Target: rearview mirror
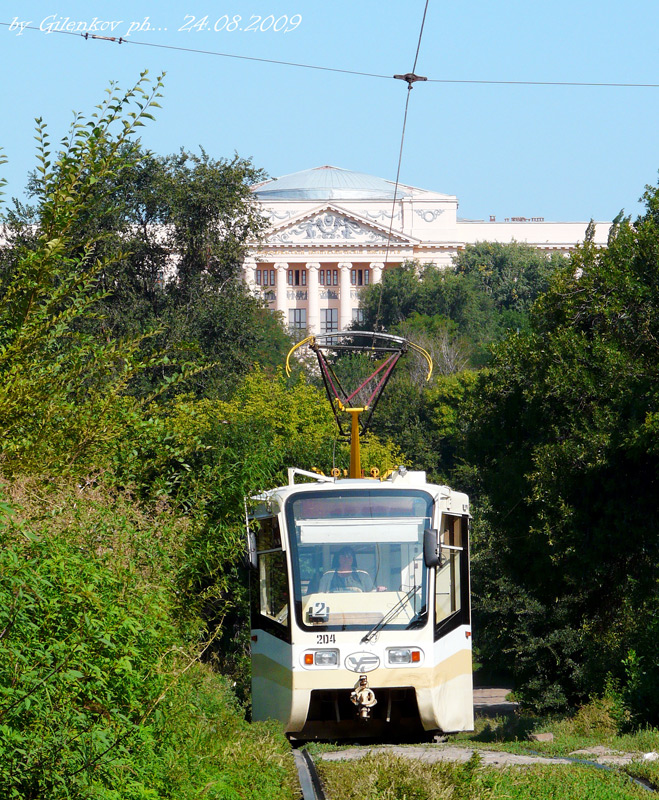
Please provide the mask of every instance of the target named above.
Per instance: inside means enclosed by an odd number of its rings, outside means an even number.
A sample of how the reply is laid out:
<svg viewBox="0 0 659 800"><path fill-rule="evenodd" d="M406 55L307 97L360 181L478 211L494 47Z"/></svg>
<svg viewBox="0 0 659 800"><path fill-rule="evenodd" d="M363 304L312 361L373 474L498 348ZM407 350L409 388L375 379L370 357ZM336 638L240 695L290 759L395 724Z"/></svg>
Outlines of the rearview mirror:
<svg viewBox="0 0 659 800"><path fill-rule="evenodd" d="M435 529L424 529L423 547L424 561L427 567L436 567L441 565L441 553L439 539L439 531Z"/></svg>
<svg viewBox="0 0 659 800"><path fill-rule="evenodd" d="M257 553L256 538L254 532L249 527L249 523L248 521L247 534L247 542L246 559L248 566L255 569L257 566Z"/></svg>

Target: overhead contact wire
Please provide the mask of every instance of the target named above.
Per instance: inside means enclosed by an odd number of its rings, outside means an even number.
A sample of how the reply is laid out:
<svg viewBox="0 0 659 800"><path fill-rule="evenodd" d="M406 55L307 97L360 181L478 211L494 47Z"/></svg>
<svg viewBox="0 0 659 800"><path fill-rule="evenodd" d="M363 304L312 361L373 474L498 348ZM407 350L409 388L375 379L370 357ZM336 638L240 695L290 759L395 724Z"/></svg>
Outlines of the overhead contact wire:
<svg viewBox="0 0 659 800"><path fill-rule="evenodd" d="M428 78L428 83L457 84L494 85L527 86L545 86L568 87L588 87L621 88L659 88L659 84L653 83L598 82L560 81L511 80L458 79L438 79Z"/></svg>
<svg viewBox="0 0 659 800"><path fill-rule="evenodd" d="M429 0L426 0L419 36L417 46L415 57L412 70L413 74L415 72L418 60L420 49L425 23L428 8Z"/></svg>
<svg viewBox="0 0 659 800"><path fill-rule="evenodd" d="M378 306L374 327L376 332L379 325L383 292L382 281L384 278L384 272L387 266L391 244L391 240L395 215L397 197L405 136L410 96L413 85L413 81L408 81L408 88L405 105L399 152L397 169L392 202L392 208L383 268L381 279ZM430 0L426 0L417 45L412 71L414 73L417 65L425 23L429 1Z"/></svg>
<svg viewBox="0 0 659 800"><path fill-rule="evenodd" d="M318 65L284 61L212 51L200 50L176 46L130 40L124 40L124 43L158 48L175 50L185 52L191 52L249 61L274 64L308 69L383 79L390 79L391 76L382 74L370 73L339 68L335 68Z"/></svg>
<svg viewBox="0 0 659 800"><path fill-rule="evenodd" d="M87 40L101 40L119 44L129 44L148 47L250 61L365 77L392 80L393 76L389 75L297 62L292 62L214 51L148 42L131 39L60 30L51 30L47 35L58 34L83 38ZM465 84L486 85L535 86L621 88L659 88L659 83L648 83L565 81L510 80L472 79L427 78L428 83L451 84L460 85ZM45 33L39 27L26 25L22 29ZM0 22L0 26L10 28L12 23ZM419 51L417 46L417 57Z"/></svg>
<svg viewBox="0 0 659 800"><path fill-rule="evenodd" d="M50 31L48 35L54 34L61 34L89 39L107 41L118 44L126 44L199 54L256 62L265 63L331 72L366 77L391 80L392 76L388 75L296 62L285 61L206 50L137 40L120 37L106 36L71 31L55 30ZM23 30L43 31L37 26L24 26ZM0 26L10 27L10 23L0 22Z"/></svg>

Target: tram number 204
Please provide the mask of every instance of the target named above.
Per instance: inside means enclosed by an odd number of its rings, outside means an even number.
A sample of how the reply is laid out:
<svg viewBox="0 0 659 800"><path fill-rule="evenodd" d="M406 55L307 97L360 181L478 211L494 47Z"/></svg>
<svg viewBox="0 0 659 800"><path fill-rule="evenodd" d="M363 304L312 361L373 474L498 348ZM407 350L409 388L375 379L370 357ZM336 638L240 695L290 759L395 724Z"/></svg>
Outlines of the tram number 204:
<svg viewBox="0 0 659 800"><path fill-rule="evenodd" d="M317 639L316 644L332 644L336 643L336 634L317 634Z"/></svg>

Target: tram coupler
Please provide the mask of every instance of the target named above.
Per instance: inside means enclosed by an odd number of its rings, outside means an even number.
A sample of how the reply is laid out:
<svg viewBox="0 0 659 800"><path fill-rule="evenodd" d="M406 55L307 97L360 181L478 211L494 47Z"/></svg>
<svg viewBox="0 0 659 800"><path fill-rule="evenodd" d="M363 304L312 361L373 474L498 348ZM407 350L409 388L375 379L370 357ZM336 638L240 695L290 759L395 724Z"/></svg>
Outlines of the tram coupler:
<svg viewBox="0 0 659 800"><path fill-rule="evenodd" d="M366 675L361 675L352 692L350 696L351 701L357 708L357 715L360 720L369 721L371 709L377 702L374 692L368 685L368 680Z"/></svg>

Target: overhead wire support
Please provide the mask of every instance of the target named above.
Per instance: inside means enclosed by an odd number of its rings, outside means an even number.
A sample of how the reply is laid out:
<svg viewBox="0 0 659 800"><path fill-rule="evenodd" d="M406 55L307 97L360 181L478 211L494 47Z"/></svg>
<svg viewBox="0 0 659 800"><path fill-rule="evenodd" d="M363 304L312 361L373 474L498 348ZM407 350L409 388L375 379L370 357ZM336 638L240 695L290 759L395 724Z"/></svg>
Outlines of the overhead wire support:
<svg viewBox="0 0 659 800"><path fill-rule="evenodd" d="M106 41L115 42L118 44L126 43L128 41L121 37L114 37L100 36L87 32L79 34L86 40L91 39L105 40Z"/></svg>
<svg viewBox="0 0 659 800"><path fill-rule="evenodd" d="M395 79L407 81L409 89L411 89L413 83L420 81L428 81L428 77L418 76L412 72L404 74L396 74L392 77Z"/></svg>

